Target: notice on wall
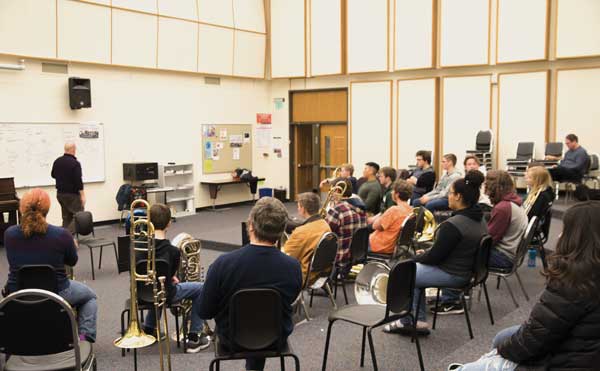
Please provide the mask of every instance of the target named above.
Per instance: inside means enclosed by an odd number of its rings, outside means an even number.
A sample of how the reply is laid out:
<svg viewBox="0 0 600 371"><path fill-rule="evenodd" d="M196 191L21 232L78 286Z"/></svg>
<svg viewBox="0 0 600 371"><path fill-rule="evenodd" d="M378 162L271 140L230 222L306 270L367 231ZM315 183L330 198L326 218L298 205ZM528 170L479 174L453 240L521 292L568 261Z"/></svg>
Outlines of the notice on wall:
<svg viewBox="0 0 600 371"><path fill-rule="evenodd" d="M271 125L272 123L272 115L269 113L257 113L256 116L256 120L257 124L264 125Z"/></svg>
<svg viewBox="0 0 600 371"><path fill-rule="evenodd" d="M272 146L272 130L271 125L259 125L255 131L255 139L256 147L263 149L270 150Z"/></svg>
<svg viewBox="0 0 600 371"><path fill-rule="evenodd" d="M212 158L212 142L208 141L205 144L205 149L204 147L205 153L204 159L208 159Z"/></svg>
<svg viewBox="0 0 600 371"><path fill-rule="evenodd" d="M223 142L216 142L215 144L215 148L219 150L223 149L224 145Z"/></svg>
<svg viewBox="0 0 600 371"><path fill-rule="evenodd" d="M203 135L205 137L215 137L216 135L216 127L213 125L205 125L203 126L204 130Z"/></svg>
<svg viewBox="0 0 600 371"><path fill-rule="evenodd" d="M251 137L249 132L244 132L243 137L243 143L249 143Z"/></svg>
<svg viewBox="0 0 600 371"><path fill-rule="evenodd" d="M242 147L243 143L243 135L239 134L233 134L229 136L229 139L230 147Z"/></svg>
<svg viewBox="0 0 600 371"><path fill-rule="evenodd" d="M225 129L220 129L220 132L219 139L223 141L227 140L227 130Z"/></svg>
<svg viewBox="0 0 600 371"><path fill-rule="evenodd" d="M240 160L240 148L233 148L232 153L233 160Z"/></svg>

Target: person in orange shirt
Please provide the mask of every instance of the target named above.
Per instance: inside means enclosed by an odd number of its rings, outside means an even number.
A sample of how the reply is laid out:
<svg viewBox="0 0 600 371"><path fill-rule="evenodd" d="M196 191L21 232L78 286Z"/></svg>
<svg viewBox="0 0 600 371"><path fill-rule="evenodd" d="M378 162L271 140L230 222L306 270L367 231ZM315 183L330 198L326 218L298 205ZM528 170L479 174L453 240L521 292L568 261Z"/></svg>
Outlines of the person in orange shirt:
<svg viewBox="0 0 600 371"><path fill-rule="evenodd" d="M412 208L408 202L412 194L413 186L405 180L399 179L392 184L392 198L397 205L389 208L381 215L373 219L373 225L374 232L370 235L369 242L369 251L382 254L393 254L397 238L401 230L402 225L405 219L412 212Z"/></svg>
<svg viewBox="0 0 600 371"><path fill-rule="evenodd" d="M300 262L302 270L303 281L305 280L313 254L321 237L327 232L332 232L327 222L319 216L320 203L320 199L317 194L310 192L306 192L297 195L297 201L298 215L305 219L304 223L296 228L294 230L281 250L288 255L295 258Z"/></svg>

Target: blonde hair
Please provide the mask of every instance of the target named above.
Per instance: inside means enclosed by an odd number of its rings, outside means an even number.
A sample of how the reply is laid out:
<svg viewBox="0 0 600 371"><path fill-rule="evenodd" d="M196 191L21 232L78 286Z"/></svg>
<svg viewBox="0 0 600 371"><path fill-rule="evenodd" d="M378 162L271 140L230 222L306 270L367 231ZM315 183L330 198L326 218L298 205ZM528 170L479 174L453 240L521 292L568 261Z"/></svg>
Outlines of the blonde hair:
<svg viewBox="0 0 600 371"><path fill-rule="evenodd" d="M547 188L552 186L552 180L550 174L547 169L542 166L532 166L526 171L532 182L530 190L524 203L525 206L534 201L534 199L538 193L543 191Z"/></svg>
<svg viewBox="0 0 600 371"><path fill-rule="evenodd" d="M20 226L25 237L28 238L35 234L44 234L47 232L48 226L46 219L50 206L50 198L47 192L39 188L34 188L23 195L20 201L19 208L21 214L22 214Z"/></svg>

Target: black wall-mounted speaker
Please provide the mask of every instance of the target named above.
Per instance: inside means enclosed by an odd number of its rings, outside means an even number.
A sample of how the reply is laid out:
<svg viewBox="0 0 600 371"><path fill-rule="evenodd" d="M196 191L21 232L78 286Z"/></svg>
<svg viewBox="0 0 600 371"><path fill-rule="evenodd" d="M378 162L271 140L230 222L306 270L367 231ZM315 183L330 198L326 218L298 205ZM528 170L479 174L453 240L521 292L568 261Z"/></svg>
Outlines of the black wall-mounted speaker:
<svg viewBox="0 0 600 371"><path fill-rule="evenodd" d="M81 78L75 77L69 77L69 96L70 108L73 109L87 108L91 107L91 86L90 79Z"/></svg>

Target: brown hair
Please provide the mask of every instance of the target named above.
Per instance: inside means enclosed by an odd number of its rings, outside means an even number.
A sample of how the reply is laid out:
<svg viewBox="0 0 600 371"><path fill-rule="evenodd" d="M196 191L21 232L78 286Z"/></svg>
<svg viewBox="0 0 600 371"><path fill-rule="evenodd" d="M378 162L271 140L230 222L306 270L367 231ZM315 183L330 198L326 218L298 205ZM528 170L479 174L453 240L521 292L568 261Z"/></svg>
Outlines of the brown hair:
<svg viewBox="0 0 600 371"><path fill-rule="evenodd" d="M297 195L297 201L306 211L310 215L314 215L319 211L320 207L320 199L318 195L312 192L305 192Z"/></svg>
<svg viewBox="0 0 600 371"><path fill-rule="evenodd" d="M485 186L487 195L489 196L491 201L494 205L498 203L508 194L515 191L515 186L511 176L505 171L499 170L488 171L485 181Z"/></svg>
<svg viewBox="0 0 600 371"><path fill-rule="evenodd" d="M345 163L341 165L341 169L346 169L350 174L352 176L354 172L354 166L352 164L348 163Z"/></svg>
<svg viewBox="0 0 600 371"><path fill-rule="evenodd" d="M600 201L587 201L575 204L565 212L563 219L563 231L556 245L556 250L548 259L549 266L545 274L549 284L561 286L578 295L598 301L597 293L600 287Z"/></svg>
<svg viewBox="0 0 600 371"><path fill-rule="evenodd" d="M577 135L573 134L568 134L565 138L569 140L570 141L574 142L578 142L578 138Z"/></svg>
<svg viewBox="0 0 600 371"><path fill-rule="evenodd" d="M387 166L380 168L379 173L381 174L385 177L389 177L393 183L395 181L397 177L397 173L395 169L391 167Z"/></svg>
<svg viewBox="0 0 600 371"><path fill-rule="evenodd" d="M156 230L165 230L168 226L171 220L171 212L170 208L166 205L161 203L156 203L151 206L150 211L150 220Z"/></svg>
<svg viewBox="0 0 600 371"><path fill-rule="evenodd" d="M453 166L456 166L457 158L454 154L450 153L449 154L445 154L443 157L448 161L452 162Z"/></svg>
<svg viewBox="0 0 600 371"><path fill-rule="evenodd" d="M416 157L420 157L426 162L429 164L431 164L431 151L424 150L420 150L416 152Z"/></svg>
<svg viewBox="0 0 600 371"><path fill-rule="evenodd" d="M466 166L468 160L473 160L479 165L481 164L479 160L476 156L472 155L467 155L464 160L463 163L464 166Z"/></svg>
<svg viewBox="0 0 600 371"><path fill-rule="evenodd" d="M353 192L352 185L351 181L347 178L338 177L331 182L332 186L336 185L340 182L344 182L346 186L345 191L342 195L342 197L347 198L351 196Z"/></svg>
<svg viewBox="0 0 600 371"><path fill-rule="evenodd" d="M23 195L19 204L19 210L22 215L20 226L25 237L28 238L35 234L46 234L48 227L46 219L50 206L50 198L46 191L39 188L34 188Z"/></svg>
<svg viewBox="0 0 600 371"><path fill-rule="evenodd" d="M276 243L281 237L285 229L288 218L288 213L286 208L279 200L272 197L263 197L258 200L250 212L248 220L248 226L253 228L255 237L260 241L272 243Z"/></svg>
<svg viewBox="0 0 600 371"><path fill-rule="evenodd" d="M399 179L394 182L391 187L392 187L393 191L401 201L407 201L411 197L413 189L413 186L405 180L401 179Z"/></svg>

